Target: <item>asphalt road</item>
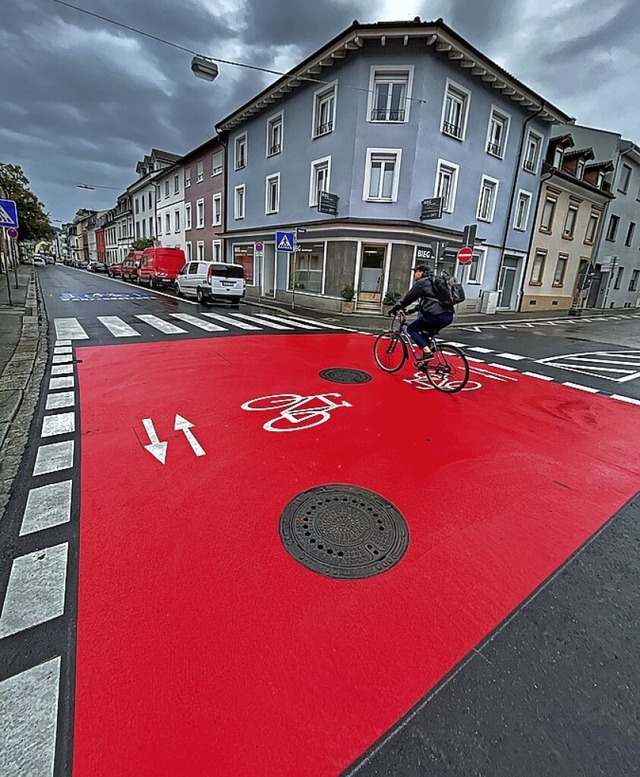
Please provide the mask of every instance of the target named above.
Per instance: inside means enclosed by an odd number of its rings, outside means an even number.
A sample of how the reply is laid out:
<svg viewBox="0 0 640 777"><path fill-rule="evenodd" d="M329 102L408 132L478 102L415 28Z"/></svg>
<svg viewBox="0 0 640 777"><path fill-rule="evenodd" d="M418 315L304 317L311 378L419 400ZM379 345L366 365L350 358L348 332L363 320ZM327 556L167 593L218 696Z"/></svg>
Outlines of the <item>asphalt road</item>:
<svg viewBox="0 0 640 777"><path fill-rule="evenodd" d="M552 775L625 777L640 773L639 667L637 555L640 544L640 500L636 495L595 533L586 534L578 549L433 687L425 678L424 696L343 772L347 775L391 777ZM80 494L96 499L80 468L80 406L66 438L75 441L68 464L68 515L56 520L62 486L55 472L38 475L38 489L57 488L56 504L27 532L25 528L43 426L53 386L42 397L12 501L0 529L0 692L0 715L17 722L18 740L3 739L6 775L49 773L71 775L74 729L80 538ZM640 408L609 396L640 400L639 318L622 318L612 321L453 326L446 336L464 345L473 362L475 380L496 384L505 393L500 412L508 419L512 402L514 423L537 418L566 434L567 450L592 430L594 443L619 461L631 482L638 472L636 458L625 463L626 448L606 438L607 423L613 431L616 408L623 408L632 425ZM206 307L70 268L45 267L40 272L52 343L71 340L72 345L58 345L49 380L58 380L56 417L64 424L65 394L78 370L101 362L97 348L84 365L66 361L66 348L148 343L162 352L174 342L255 335L247 355L252 367L259 362L259 337L340 334L340 327L319 314L315 323L243 303L237 308L222 303ZM532 401L518 386L509 394L507 380L520 374L539 375L538 381L583 386L579 400L536 402L526 414L516 405ZM41 580L38 592L8 590L13 558L49 564L41 579L29 572L24 580ZM544 504L544 495L521 489L510 528L530 532L532 503ZM394 685L385 681L385 666L378 667L378 704L348 714L375 719L394 699ZM586 461L582 455L575 461L575 479L605 491L615 488L604 468L580 472ZM93 397L123 390L121 376L111 388L108 356L104 375L92 374ZM577 519L560 499L554 517L559 542ZM494 407L475 422L488 425L481 435L504 435L506 425ZM98 519L108 528L117 510L132 494L116 492L112 511L105 502ZM467 485L454 477L446 496L453 512ZM379 631L384 634L390 601L382 599L368 608L378 613ZM117 463L87 439L102 474ZM246 748L251 750L252 730L275 724L257 719L244 732ZM21 594L34 613L24 616L10 612ZM60 586L61 569L67 578L60 599L53 601L45 589ZM309 709L301 729L314 739L314 709ZM422 659L425 673L436 660L426 642ZM135 354L130 368L120 356L117 363L133 372L141 350L113 351ZM231 344L210 355L232 363ZM509 564L508 554L498 555L492 557L497 569ZM335 698L336 715L349 708L349 700ZM611 421L597 419L597 411L611 405ZM85 434L101 434L104 421L100 419ZM589 390L606 396L588 407ZM276 448L263 459L277 462L283 448ZM345 646L357 635L344 623ZM406 487L417 490L420 475L413 473ZM170 355L159 374L171 375ZM193 392L206 396L210 386L204 383ZM224 385L218 391L237 392L237 384ZM84 548L85 562L99 549ZM427 408L439 407L429 392ZM107 675L98 679L103 688L111 683ZM276 763L268 774L282 774ZM293 348L296 340L277 340ZM384 418L398 405L389 403ZM185 362L185 377L193 371Z"/></svg>

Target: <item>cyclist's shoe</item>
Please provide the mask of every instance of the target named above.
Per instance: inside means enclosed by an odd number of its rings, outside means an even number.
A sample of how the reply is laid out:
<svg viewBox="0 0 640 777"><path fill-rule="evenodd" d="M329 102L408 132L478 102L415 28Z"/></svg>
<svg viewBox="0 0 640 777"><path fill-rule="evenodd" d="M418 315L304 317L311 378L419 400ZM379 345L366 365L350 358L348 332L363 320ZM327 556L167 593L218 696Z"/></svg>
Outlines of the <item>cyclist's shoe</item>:
<svg viewBox="0 0 640 777"><path fill-rule="evenodd" d="M419 369L423 368L427 366L428 362L434 358L434 353L430 353L426 354L415 362L415 367Z"/></svg>

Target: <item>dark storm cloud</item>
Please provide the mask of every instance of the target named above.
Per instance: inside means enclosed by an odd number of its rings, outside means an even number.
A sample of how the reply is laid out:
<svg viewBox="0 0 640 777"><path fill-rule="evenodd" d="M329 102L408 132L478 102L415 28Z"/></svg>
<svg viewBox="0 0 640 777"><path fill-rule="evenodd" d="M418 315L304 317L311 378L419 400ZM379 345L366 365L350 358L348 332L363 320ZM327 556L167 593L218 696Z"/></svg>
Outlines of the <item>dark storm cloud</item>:
<svg viewBox="0 0 640 777"><path fill-rule="evenodd" d="M3 0L0 47L11 65L0 80L0 159L21 164L54 217L69 219L79 206L104 208L112 206L117 190L78 191L74 184L78 181L123 188L135 179L135 164L153 147L183 154L213 135L213 125L263 88L273 77L223 64L214 84L195 79L189 69L190 54L94 19L49 0ZM631 136L640 123L635 105L626 96L637 91L630 69L639 62L635 44L640 24L640 4L635 0L624 0L613 10L599 0L567 0L560 6L532 0L415 0L326 0L293 4L288 0L158 0L70 0L87 9L201 53L275 69L288 69L349 26L355 18L366 23L381 19L444 18L447 24L516 76L583 123L606 124Z"/></svg>

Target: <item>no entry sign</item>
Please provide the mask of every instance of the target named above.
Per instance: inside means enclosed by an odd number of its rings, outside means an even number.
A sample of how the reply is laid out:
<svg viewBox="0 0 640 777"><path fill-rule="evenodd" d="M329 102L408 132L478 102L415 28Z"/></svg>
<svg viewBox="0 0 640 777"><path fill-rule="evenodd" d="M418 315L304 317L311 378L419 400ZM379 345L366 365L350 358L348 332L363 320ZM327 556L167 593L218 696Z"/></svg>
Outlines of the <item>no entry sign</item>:
<svg viewBox="0 0 640 777"><path fill-rule="evenodd" d="M473 256L473 252L471 248L467 246L465 246L458 251L457 258L459 263L464 264L471 262Z"/></svg>

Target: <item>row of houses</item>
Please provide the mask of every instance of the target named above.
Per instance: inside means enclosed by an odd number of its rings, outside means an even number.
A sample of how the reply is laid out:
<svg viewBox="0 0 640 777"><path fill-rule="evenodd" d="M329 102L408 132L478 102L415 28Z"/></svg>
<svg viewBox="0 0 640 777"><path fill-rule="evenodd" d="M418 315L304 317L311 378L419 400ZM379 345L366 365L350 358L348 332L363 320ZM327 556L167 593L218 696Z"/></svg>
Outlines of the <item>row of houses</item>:
<svg viewBox="0 0 640 777"><path fill-rule="evenodd" d="M66 230L77 240L73 250L110 263L123 260L134 239L149 238L162 245L182 247L188 259L233 261L244 264L250 296L289 301L294 292L313 308L338 310L345 287L353 287L357 310L380 311L387 294L405 292L411 281L411 267L419 260L456 274L466 286L466 310L564 310L577 307L637 307L640 303L640 234L635 233L640 214L640 147L616 133L583 126L482 54L442 21L422 22L418 17L412 22L355 23L216 125L216 135L181 157L154 149L137 166L137 179L119 196L113 210L83 214ZM472 262L461 266L456 259L466 228L476 225ZM278 250L276 232L294 232L296 252Z"/></svg>

